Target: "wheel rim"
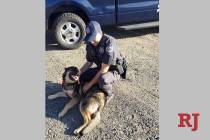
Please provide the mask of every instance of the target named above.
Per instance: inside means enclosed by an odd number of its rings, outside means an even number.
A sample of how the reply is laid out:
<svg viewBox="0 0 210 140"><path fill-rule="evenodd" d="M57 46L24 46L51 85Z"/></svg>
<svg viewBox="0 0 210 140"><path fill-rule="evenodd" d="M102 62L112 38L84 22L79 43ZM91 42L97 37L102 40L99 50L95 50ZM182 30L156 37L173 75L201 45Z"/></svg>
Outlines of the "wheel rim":
<svg viewBox="0 0 210 140"><path fill-rule="evenodd" d="M76 24L72 22L68 22L64 23L61 27L60 32L60 36L65 43L70 44L75 44L79 40L81 35L79 26Z"/></svg>

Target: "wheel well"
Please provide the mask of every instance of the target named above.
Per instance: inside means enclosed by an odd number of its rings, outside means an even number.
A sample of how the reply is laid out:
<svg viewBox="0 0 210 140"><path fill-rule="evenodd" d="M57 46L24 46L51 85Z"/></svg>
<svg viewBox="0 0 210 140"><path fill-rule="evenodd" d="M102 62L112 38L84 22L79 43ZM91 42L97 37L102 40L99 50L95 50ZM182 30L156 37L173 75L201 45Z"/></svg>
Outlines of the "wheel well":
<svg viewBox="0 0 210 140"><path fill-rule="evenodd" d="M69 12L74 13L81 17L84 21L86 23L90 22L89 21L89 19L86 13L80 8L76 6L70 5L64 5L66 6L62 6L56 9L50 16L48 20L48 29L51 30L52 28L53 23L58 16L64 13L65 13Z"/></svg>

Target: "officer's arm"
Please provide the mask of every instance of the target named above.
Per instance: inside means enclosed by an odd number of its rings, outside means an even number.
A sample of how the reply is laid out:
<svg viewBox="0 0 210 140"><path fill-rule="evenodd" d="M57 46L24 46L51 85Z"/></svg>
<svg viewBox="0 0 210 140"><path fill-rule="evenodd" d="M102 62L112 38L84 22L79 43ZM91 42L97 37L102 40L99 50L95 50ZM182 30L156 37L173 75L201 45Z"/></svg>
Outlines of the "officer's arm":
<svg viewBox="0 0 210 140"><path fill-rule="evenodd" d="M107 73L109 69L110 65L102 63L102 65L100 71L101 74Z"/></svg>
<svg viewBox="0 0 210 140"><path fill-rule="evenodd" d="M80 75L81 74L91 67L93 64L93 62L88 62L88 61L81 67L80 71Z"/></svg>
<svg viewBox="0 0 210 140"><path fill-rule="evenodd" d="M95 76L95 77L88 83L92 86L98 82L99 77L103 74L108 72L110 66L106 64L102 63L102 64L101 68Z"/></svg>

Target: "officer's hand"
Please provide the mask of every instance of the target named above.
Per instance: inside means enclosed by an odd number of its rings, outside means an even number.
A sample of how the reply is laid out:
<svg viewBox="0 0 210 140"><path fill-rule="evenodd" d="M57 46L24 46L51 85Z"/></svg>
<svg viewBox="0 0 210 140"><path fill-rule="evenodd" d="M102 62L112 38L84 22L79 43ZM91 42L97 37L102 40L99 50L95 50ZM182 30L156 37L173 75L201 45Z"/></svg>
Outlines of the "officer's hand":
<svg viewBox="0 0 210 140"><path fill-rule="evenodd" d="M62 79L58 79L57 83L60 85L62 85L63 81Z"/></svg>
<svg viewBox="0 0 210 140"><path fill-rule="evenodd" d="M86 83L83 88L83 92L85 93L93 86L91 84L87 83Z"/></svg>

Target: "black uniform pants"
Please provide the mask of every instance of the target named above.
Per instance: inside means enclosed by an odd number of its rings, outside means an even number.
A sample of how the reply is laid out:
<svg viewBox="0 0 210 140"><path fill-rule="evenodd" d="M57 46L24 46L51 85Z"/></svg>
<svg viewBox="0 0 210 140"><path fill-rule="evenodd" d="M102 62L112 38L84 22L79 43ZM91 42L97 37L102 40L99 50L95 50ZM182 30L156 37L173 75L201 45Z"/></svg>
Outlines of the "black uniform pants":
<svg viewBox="0 0 210 140"><path fill-rule="evenodd" d="M120 79L120 76L117 71L108 71L108 72L100 76L98 82L99 87L105 92L106 92L108 96L112 95L112 86L115 81ZM83 83L91 81L100 69L98 68L89 68L88 70L81 74L80 78L80 82L85 82Z"/></svg>

